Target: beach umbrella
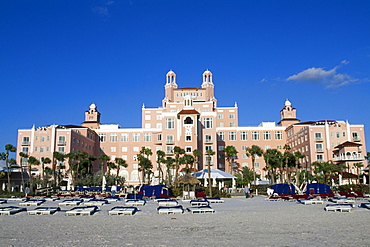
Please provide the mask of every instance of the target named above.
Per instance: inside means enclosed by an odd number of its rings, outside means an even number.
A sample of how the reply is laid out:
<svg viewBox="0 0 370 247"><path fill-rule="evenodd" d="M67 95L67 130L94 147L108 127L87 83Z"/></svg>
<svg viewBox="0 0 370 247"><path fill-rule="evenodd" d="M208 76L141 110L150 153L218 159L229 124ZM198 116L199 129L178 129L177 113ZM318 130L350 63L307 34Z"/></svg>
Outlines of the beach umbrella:
<svg viewBox="0 0 370 247"><path fill-rule="evenodd" d="M105 175L103 175L102 182L102 191L105 191L106 183L106 179Z"/></svg>

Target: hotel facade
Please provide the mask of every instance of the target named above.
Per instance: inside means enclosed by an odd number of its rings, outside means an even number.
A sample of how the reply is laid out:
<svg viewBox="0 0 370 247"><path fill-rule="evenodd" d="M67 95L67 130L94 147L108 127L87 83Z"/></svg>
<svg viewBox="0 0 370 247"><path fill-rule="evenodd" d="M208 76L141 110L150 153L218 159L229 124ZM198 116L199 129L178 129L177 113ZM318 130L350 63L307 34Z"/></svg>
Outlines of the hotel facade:
<svg viewBox="0 0 370 247"><path fill-rule="evenodd" d="M37 158L46 157L52 158L53 152L69 153L81 150L97 157L102 154L106 154L113 160L117 157L125 159L129 167L120 169L120 175L126 178L127 184L139 184L139 177L137 155L143 146L149 148L154 152L151 158L153 166L154 176L158 175L156 160L156 151L161 150L165 152L167 156L174 156L173 151L175 145L183 148L187 154L191 154L196 149L205 154L206 150L211 149L216 153L210 160L212 167L231 173L237 172L246 166L252 169L251 158L247 156L245 150L253 145L259 145L263 150L276 149L282 151L286 143L291 147L291 152L300 151L305 157L300 160L301 166L310 169L312 161L331 161L345 164L349 167L349 171L356 174L353 164L360 162L366 167L365 157L366 151L364 125L360 124L353 125L346 121L327 120L302 122L296 118L297 111L287 99L280 113L280 122L263 122L257 126L250 127L238 126L238 106L218 107L214 92L213 74L207 70L203 73L201 88L178 88L176 74L172 71L167 72L165 86L165 96L160 107L152 108L142 107L142 128L122 128L117 124L101 124L101 115L96 105L92 103L85 113L85 121L80 125L51 125L18 130L18 139L17 143L18 151L24 152ZM235 157L232 170L226 161L223 150L227 146L235 146L238 153ZM256 157L254 165L255 171L264 179L267 174L264 170L265 164L263 157ZM102 166L100 161L95 161L93 168L93 172L106 171L106 166ZM205 156L200 158L199 170L203 168L206 164ZM26 168L27 160L21 158L18 153L17 160ZM33 173L41 174L41 167L35 167ZM66 170L69 162L65 161Z"/></svg>

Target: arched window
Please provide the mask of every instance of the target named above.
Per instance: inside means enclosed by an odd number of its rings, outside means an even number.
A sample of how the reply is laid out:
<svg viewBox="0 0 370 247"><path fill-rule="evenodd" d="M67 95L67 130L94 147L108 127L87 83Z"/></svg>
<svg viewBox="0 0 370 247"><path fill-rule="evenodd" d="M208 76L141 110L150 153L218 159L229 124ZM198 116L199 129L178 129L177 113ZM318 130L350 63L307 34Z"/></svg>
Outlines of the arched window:
<svg viewBox="0 0 370 247"><path fill-rule="evenodd" d="M188 117L185 118L184 123L185 124L193 124L193 122L192 118L188 116Z"/></svg>

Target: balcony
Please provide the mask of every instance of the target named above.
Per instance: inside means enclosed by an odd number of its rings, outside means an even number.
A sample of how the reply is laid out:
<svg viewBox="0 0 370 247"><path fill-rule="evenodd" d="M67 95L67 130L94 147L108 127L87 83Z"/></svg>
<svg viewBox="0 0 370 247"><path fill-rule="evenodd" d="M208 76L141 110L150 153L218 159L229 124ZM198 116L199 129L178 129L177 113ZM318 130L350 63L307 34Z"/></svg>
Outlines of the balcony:
<svg viewBox="0 0 370 247"><path fill-rule="evenodd" d="M66 145L66 141L63 141L59 140L57 144L58 145Z"/></svg>
<svg viewBox="0 0 370 247"><path fill-rule="evenodd" d="M30 141L22 141L21 145L25 146L29 146L30 145Z"/></svg>
<svg viewBox="0 0 370 247"><path fill-rule="evenodd" d="M324 149L320 148L316 148L316 152L319 153L323 153L324 151Z"/></svg>
<svg viewBox="0 0 370 247"><path fill-rule="evenodd" d="M365 159L363 155L340 155L342 156L334 157L333 160L334 162L343 161L363 161Z"/></svg>
<svg viewBox="0 0 370 247"><path fill-rule="evenodd" d="M354 142L358 142L361 141L361 138L357 136L358 137L352 137L352 141Z"/></svg>
<svg viewBox="0 0 370 247"><path fill-rule="evenodd" d="M174 144L174 140L166 140L166 144Z"/></svg>
<svg viewBox="0 0 370 247"><path fill-rule="evenodd" d="M210 139L206 139L204 143L207 144L213 144L213 141Z"/></svg>
<svg viewBox="0 0 370 247"><path fill-rule="evenodd" d="M321 137L315 137L315 141L318 142L322 142L323 140L323 138Z"/></svg>

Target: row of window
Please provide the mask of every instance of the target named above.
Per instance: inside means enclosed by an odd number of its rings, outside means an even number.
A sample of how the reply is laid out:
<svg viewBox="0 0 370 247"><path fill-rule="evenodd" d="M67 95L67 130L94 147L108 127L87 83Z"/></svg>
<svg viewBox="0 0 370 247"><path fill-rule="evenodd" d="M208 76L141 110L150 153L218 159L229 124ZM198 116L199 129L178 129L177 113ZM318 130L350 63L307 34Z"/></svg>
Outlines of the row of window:
<svg viewBox="0 0 370 247"><path fill-rule="evenodd" d="M132 141L135 142L140 142L141 137L141 133L132 133ZM118 137L117 133L111 133L109 136L109 141L112 142L116 142L118 141ZM129 142L129 134L127 133L122 133L121 136L121 142ZM149 142L152 141L152 133L144 133L144 140L145 142ZM100 142L106 142L107 140L107 134L105 133L100 133L99 136Z"/></svg>
<svg viewBox="0 0 370 247"><path fill-rule="evenodd" d="M236 141L237 139L237 132L233 131L232 131L228 133L228 140L231 141ZM252 131L251 135L251 139L254 140L260 140L260 132L258 131ZM263 134L263 140L270 140L272 139L272 135L271 131L264 131ZM248 140L248 132L246 131L241 131L240 134L240 140L244 141L247 140ZM283 139L283 135L282 131L275 131L275 140L281 140ZM225 132L218 132L218 141L224 141L225 139Z"/></svg>

